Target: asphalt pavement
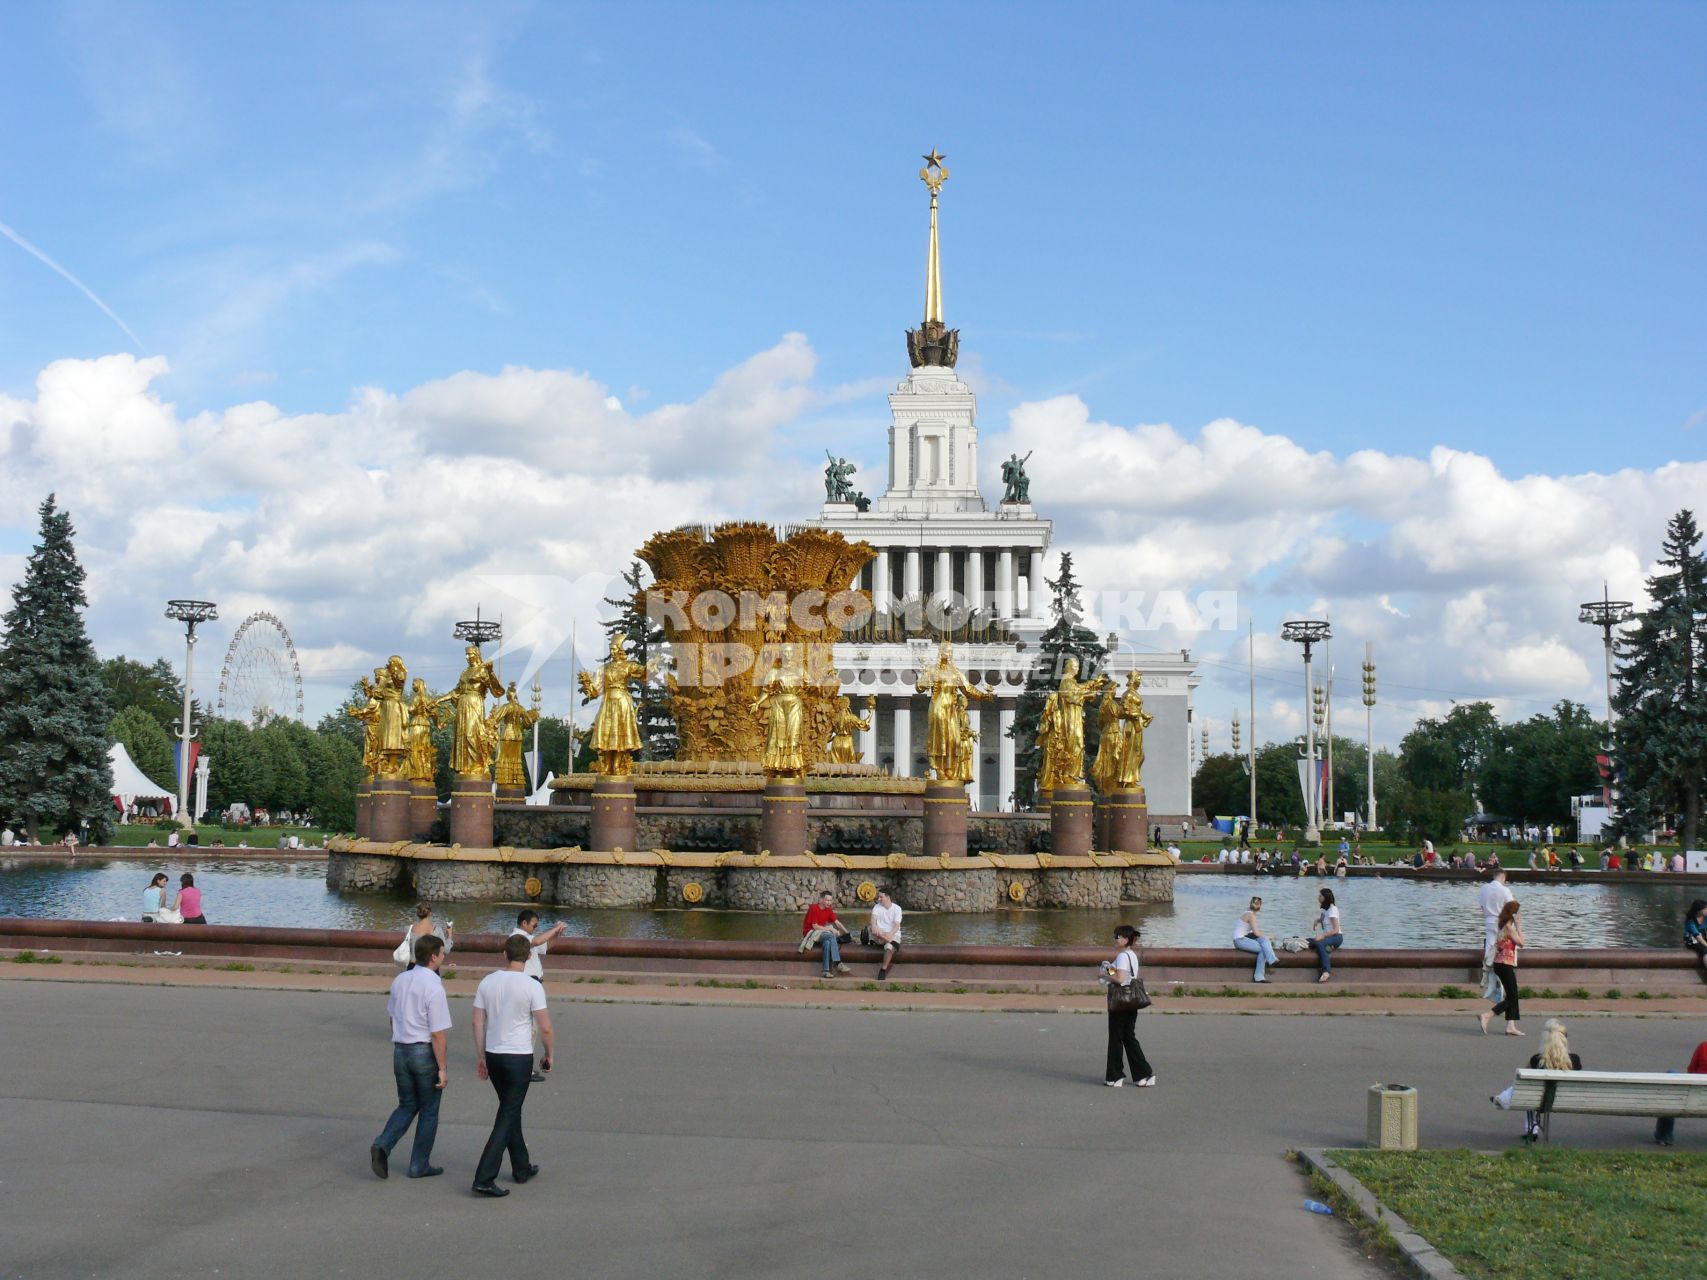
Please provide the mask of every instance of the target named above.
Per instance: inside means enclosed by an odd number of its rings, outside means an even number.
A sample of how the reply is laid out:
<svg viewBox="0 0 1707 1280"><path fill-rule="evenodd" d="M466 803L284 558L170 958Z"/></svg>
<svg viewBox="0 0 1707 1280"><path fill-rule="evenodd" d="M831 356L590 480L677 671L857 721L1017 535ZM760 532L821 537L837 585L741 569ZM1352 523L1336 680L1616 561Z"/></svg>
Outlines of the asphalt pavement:
<svg viewBox="0 0 1707 1280"><path fill-rule="evenodd" d="M1099 1015L558 1004L559 1068L526 1102L526 1134L542 1175L501 1201L472 1197L468 1184L495 1105L490 1087L474 1078L467 998L453 999L452 1073L435 1152L445 1177L407 1181L407 1136L382 1183L368 1171L367 1150L394 1102L384 998L377 994L131 987L28 981L0 986L0 1275L32 1277L523 1275L642 1277L896 1276L901 1277L1369 1277L1393 1273L1367 1256L1341 1221L1305 1212L1306 1182L1284 1157L1288 1148L1360 1144L1368 1085L1395 1080L1419 1087L1424 1144L1487 1148L1514 1144L1520 1121L1487 1103L1540 1040L1479 1036L1467 1017L1141 1015L1139 1033L1160 1080L1156 1089L1103 1088L1104 1023ZM1591 1067L1681 1067L1707 1028L1700 1018L1579 1018L1571 1041ZM1648 1130L1641 1120L1569 1117L1555 1121L1555 1140L1587 1147L1641 1146ZM1707 1145L1707 1127L1683 1126L1679 1146Z"/></svg>

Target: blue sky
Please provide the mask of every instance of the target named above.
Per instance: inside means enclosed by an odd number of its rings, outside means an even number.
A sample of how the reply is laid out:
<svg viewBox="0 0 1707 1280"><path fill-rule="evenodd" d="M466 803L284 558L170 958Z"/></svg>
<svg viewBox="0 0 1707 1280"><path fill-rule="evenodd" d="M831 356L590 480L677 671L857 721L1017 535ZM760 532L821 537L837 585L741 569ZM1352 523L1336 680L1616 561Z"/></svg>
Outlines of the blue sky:
<svg viewBox="0 0 1707 1280"><path fill-rule="evenodd" d="M646 499L731 514L800 511L824 446L880 463L887 388L905 372L902 329L921 313L925 215L919 153L940 146L954 175L943 192L944 294L989 441L1088 451L1111 438L1138 467L1116 503L1079 509L1071 466L1033 486L1059 518L1058 540L1184 586L1240 586L1264 626L1300 608L1412 622L1416 689L1512 698L1528 712L1560 694L1595 696L1596 651L1563 608L1603 575L1636 589L1667 508L1694 489L1707 432L1705 5L961 4L895 5L10 5L0 16L0 223L86 285L119 322L14 240L0 237L0 405L38 434L0 521L0 561L26 547L42 486L71 493L108 587L94 614L100 644L172 652L166 631L129 625L121 578L155 609L141 565L301 617L331 683L387 643L381 624L338 650L336 589L307 571L329 558L299 535L261 556L287 517L263 481L232 484L193 440L252 429L245 401L273 405L290 440L392 420L370 406L471 372L500 379L509 365L584 375L638 419L667 405L701 405L707 451L761 417L765 456L792 466L685 495L668 474ZM44 459L39 435L79 406L107 447L133 410L160 433L124 493L174 491L153 525L124 512L114 462L104 491ZM513 557L579 572L597 559L582 507L534 515ZM570 468L604 426L537 410L522 453ZM1441 641L1450 633L1557 659L1553 684L1527 686L1511 662ZM1199 436L1226 417L1290 459L1278 469ZM1306 524L1309 534L1266 560L1240 550ZM1409 530L1394 505L1439 503L1437 527ZM351 466L380 470L393 443L377 429ZM83 362L51 398L37 379L64 360ZM1559 600L1510 611L1569 567ZM740 385L740 421L716 413L726 378ZM414 634L432 609L418 600L399 607ZM336 537L334 512L295 514Z"/></svg>
<svg viewBox="0 0 1707 1280"><path fill-rule="evenodd" d="M260 393L287 410L331 409L364 384L402 387L464 368L569 365L657 400L684 396L790 329L810 335L827 378L848 382L895 373L900 327L920 310L921 211L915 153L940 145L954 172L944 200L946 303L992 383L986 416L1014 397L1080 392L1116 418L1196 424L1228 413L1316 448L1476 446L1513 471L1608 457L1642 466L1701 451L1703 344L1707 6L934 5L925 24L916 5L300 6L129 4L8 7L0 107L15 122L0 143L0 219L82 279L175 367L161 389L189 409ZM11 244L0 255L0 386L21 394L48 360L124 348L124 335L79 294Z"/></svg>

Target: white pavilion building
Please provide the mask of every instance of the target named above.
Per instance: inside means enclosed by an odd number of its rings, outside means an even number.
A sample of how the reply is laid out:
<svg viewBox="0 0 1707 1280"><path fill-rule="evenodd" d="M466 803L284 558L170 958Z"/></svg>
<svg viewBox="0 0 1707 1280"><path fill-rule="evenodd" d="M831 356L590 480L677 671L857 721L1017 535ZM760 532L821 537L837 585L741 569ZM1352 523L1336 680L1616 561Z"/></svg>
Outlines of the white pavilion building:
<svg viewBox="0 0 1707 1280"><path fill-rule="evenodd" d="M1017 743L1008 735L1037 641L1049 624L1046 559L1052 526L1028 501L999 501L992 510L980 489L976 397L955 372L959 334L942 323L938 261L937 193L948 172L933 156L921 174L931 189L931 220L924 324L907 335L913 369L890 396L886 490L872 502L827 499L813 524L871 544L878 554L856 583L871 592L877 618L862 637L835 647L843 691L863 714L866 697L876 698L870 728L862 735L862 758L902 776L927 776L924 735L928 698L914 693L914 682L942 637L955 640L955 661L977 685L995 693L994 699L970 705L972 728L980 737L970 794L976 811L1011 810L1014 806ZM1142 781L1153 822L1171 825L1191 814L1191 695L1198 682L1188 650L1159 654L1116 647L1105 670L1123 684L1127 671L1140 671L1146 708L1152 715Z"/></svg>

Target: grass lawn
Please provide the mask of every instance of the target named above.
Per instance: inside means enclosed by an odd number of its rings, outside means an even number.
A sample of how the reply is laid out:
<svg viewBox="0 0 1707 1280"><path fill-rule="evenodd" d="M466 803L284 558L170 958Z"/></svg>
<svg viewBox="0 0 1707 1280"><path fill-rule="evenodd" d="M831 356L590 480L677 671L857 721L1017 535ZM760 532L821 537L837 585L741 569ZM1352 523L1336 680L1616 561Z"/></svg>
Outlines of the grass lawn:
<svg viewBox="0 0 1707 1280"><path fill-rule="evenodd" d="M201 849L206 851L214 840L223 840L227 847L234 848L244 841L251 848L276 849L281 838L296 835L303 844L323 844L326 833L316 829L291 827L229 828L209 823L200 823L196 829ZM152 825L132 824L113 827L109 845L121 847L145 847L151 839L164 847L169 833Z"/></svg>
<svg viewBox="0 0 1707 1280"><path fill-rule="evenodd" d="M1490 1155L1461 1150L1414 1152L1338 1151L1332 1158L1469 1276L1482 1280L1668 1280L1703 1273L1707 1222L1707 1153L1589 1152L1555 1149L1525 1149Z"/></svg>

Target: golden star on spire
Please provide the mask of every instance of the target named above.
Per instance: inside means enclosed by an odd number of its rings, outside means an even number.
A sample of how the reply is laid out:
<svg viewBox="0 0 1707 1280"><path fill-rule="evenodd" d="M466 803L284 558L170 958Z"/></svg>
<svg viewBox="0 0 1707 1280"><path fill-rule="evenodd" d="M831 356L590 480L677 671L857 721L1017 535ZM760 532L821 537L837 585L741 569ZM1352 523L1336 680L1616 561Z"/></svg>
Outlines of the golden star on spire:
<svg viewBox="0 0 1707 1280"><path fill-rule="evenodd" d="M933 147L932 152L922 157L927 163L920 171L920 179L926 183L934 202L941 185L949 179L949 170L943 162L946 158Z"/></svg>
<svg viewBox="0 0 1707 1280"><path fill-rule="evenodd" d="M930 154L923 156L928 165L941 168L942 164L946 157L939 154L933 146L933 150Z"/></svg>

